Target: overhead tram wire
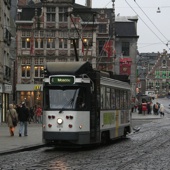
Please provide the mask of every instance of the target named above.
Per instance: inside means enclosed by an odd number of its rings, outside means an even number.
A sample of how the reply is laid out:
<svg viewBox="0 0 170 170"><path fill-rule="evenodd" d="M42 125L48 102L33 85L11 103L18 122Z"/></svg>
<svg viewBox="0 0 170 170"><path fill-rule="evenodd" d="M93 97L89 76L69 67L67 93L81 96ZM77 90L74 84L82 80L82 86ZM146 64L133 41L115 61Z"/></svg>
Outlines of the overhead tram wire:
<svg viewBox="0 0 170 170"><path fill-rule="evenodd" d="M141 20L148 28L162 43L167 46L167 44L163 42L159 36L152 30L140 16L131 6L127 1L127 0L124 1L129 5L129 6L138 16Z"/></svg>
<svg viewBox="0 0 170 170"><path fill-rule="evenodd" d="M145 15L154 26L157 30L167 41L168 42L169 41L158 28L149 17L139 5L135 0L134 0L137 5L140 9Z"/></svg>

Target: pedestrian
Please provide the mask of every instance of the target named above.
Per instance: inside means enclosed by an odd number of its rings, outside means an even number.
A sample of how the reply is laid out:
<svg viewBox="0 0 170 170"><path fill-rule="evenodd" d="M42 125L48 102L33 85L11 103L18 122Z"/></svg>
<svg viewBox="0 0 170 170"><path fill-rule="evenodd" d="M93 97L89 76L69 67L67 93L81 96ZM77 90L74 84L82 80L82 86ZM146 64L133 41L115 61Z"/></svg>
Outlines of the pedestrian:
<svg viewBox="0 0 170 170"><path fill-rule="evenodd" d="M38 106L36 110L37 122L38 123L42 123L42 110L40 106Z"/></svg>
<svg viewBox="0 0 170 170"><path fill-rule="evenodd" d="M148 114L151 114L151 106L150 108L151 103L149 102L147 102L147 110Z"/></svg>
<svg viewBox="0 0 170 170"><path fill-rule="evenodd" d="M27 131L27 124L29 117L29 112L27 107L26 109L25 102L22 102L22 106L19 111L18 118L20 123L19 132L19 137L21 137L24 131L24 136L28 136Z"/></svg>
<svg viewBox="0 0 170 170"><path fill-rule="evenodd" d="M161 117L164 116L164 105L162 104L160 104L160 110L159 108L160 112L160 115Z"/></svg>
<svg viewBox="0 0 170 170"><path fill-rule="evenodd" d="M144 115L146 114L147 110L147 105L146 101L143 101L142 106L142 111Z"/></svg>
<svg viewBox="0 0 170 170"><path fill-rule="evenodd" d="M6 118L9 129L10 135L13 136L14 136L15 126L12 121L13 117L14 119L15 117L18 122L18 115L15 109L14 108L13 104L9 104L9 110L7 112Z"/></svg>
<svg viewBox="0 0 170 170"><path fill-rule="evenodd" d="M155 115L158 115L159 105L158 107L158 102L154 104L153 107L153 111Z"/></svg>

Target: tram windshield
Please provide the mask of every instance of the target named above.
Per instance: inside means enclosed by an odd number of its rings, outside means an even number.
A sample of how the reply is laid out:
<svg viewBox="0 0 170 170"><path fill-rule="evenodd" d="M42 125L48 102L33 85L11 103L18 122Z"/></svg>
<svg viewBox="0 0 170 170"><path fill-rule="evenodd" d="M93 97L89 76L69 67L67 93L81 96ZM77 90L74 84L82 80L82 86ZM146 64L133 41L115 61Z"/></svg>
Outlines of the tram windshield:
<svg viewBox="0 0 170 170"><path fill-rule="evenodd" d="M86 97L85 88L63 89L50 88L48 89L44 89L44 109L58 109L65 110L79 109L85 107L85 101Z"/></svg>

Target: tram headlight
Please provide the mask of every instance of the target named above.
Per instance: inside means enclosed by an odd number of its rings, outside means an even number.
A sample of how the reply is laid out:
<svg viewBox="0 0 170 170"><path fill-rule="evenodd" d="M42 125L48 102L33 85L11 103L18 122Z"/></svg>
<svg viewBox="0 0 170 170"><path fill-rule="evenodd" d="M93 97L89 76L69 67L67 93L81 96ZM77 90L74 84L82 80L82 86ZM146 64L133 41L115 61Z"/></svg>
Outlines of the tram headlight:
<svg viewBox="0 0 170 170"><path fill-rule="evenodd" d="M58 117L57 122L60 126L63 122L64 121L60 118L59 119Z"/></svg>

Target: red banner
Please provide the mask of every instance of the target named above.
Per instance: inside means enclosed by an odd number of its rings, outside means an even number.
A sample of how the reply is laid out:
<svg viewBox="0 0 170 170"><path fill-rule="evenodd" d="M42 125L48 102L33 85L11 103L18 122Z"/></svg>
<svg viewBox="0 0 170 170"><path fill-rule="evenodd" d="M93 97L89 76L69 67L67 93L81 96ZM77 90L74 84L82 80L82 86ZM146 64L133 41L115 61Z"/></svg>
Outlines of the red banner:
<svg viewBox="0 0 170 170"><path fill-rule="evenodd" d="M132 59L130 58L124 58L120 59L120 75L130 75L131 73L131 69Z"/></svg>
<svg viewBox="0 0 170 170"><path fill-rule="evenodd" d="M109 59L111 55L112 57L113 51L113 46L112 48L113 44L113 41L111 40L107 40L109 41L105 42L103 49L108 55L108 57Z"/></svg>

